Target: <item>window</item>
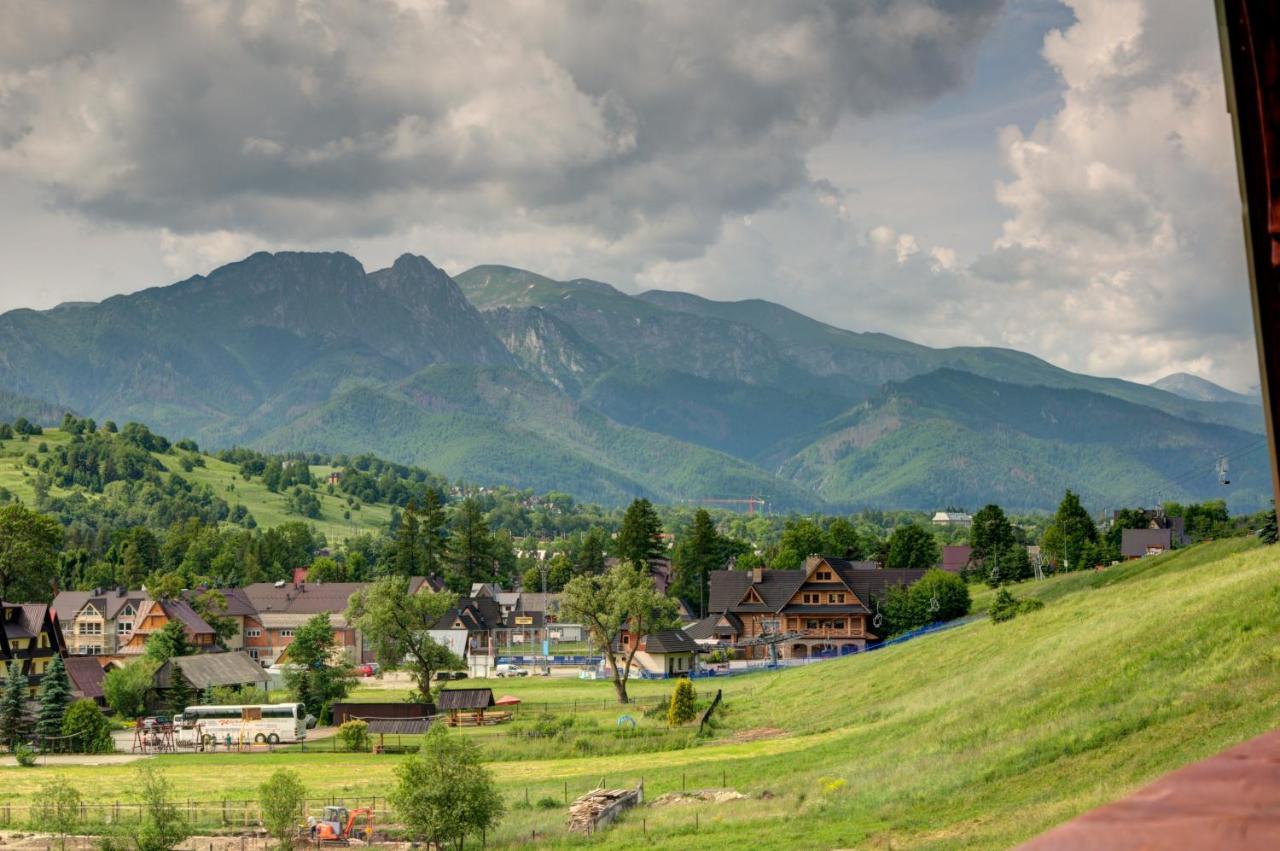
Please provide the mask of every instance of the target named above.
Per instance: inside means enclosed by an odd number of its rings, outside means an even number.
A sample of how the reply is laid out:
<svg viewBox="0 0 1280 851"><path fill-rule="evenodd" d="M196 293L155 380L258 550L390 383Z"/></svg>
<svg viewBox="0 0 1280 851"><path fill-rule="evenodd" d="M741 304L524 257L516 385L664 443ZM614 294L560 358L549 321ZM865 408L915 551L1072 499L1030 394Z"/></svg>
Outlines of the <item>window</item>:
<svg viewBox="0 0 1280 851"><path fill-rule="evenodd" d="M815 578L820 581L828 581L832 580L832 573L829 571L819 571L815 573Z"/></svg>
<svg viewBox="0 0 1280 851"><path fill-rule="evenodd" d="M130 621L122 621L117 623L117 634L122 636L127 635L131 635L133 631L133 623Z"/></svg>
<svg viewBox="0 0 1280 851"><path fill-rule="evenodd" d="M261 628L246 628L244 633L246 638L256 638L261 636L262 632Z"/></svg>
<svg viewBox="0 0 1280 851"><path fill-rule="evenodd" d="M250 648L247 652L251 659L258 661L259 659L259 651L254 648Z"/></svg>
<svg viewBox="0 0 1280 851"><path fill-rule="evenodd" d="M294 629L288 628L290 629L282 629L278 630L278 636L282 638L289 637L293 637L294 633Z"/></svg>
<svg viewBox="0 0 1280 851"><path fill-rule="evenodd" d="M102 635L102 624L99 622L81 622L78 626L78 632L82 635Z"/></svg>
<svg viewBox="0 0 1280 851"><path fill-rule="evenodd" d="M807 620L806 623L806 629L814 630L818 629L818 621L814 620Z"/></svg>
<svg viewBox="0 0 1280 851"><path fill-rule="evenodd" d="M102 651L101 646L97 645L82 646L82 650L85 655L100 655Z"/></svg>
<svg viewBox="0 0 1280 851"><path fill-rule="evenodd" d="M828 603L837 603L837 595L834 593L830 593L828 596Z"/></svg>
<svg viewBox="0 0 1280 851"><path fill-rule="evenodd" d="M837 630L843 630L845 627L845 622L842 620L838 620L833 622L833 628Z"/></svg>

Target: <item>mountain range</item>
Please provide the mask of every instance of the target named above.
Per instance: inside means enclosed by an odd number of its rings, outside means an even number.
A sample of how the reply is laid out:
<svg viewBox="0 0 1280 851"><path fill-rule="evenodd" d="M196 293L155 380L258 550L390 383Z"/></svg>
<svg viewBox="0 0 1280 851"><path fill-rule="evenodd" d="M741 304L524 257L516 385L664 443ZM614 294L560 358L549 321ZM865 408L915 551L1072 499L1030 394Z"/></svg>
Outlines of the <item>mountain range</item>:
<svg viewBox="0 0 1280 851"><path fill-rule="evenodd" d="M1253 398L1165 378L1162 388L1069 372L1023 352L990 347L931 348L883 334L845 331L765 300L722 302L674 291L628 294L606 283L583 279L560 281L505 266L478 266L452 278L421 256L403 255L389 268L371 272L345 253L262 253L168 286L45 311L17 310L0 316L0 416L10 407L42 416L64 408L101 419L138 420L167 435L193 437L206 447L249 445L276 451L372 452L473 482L565 491L613 505L640 495L667 502L764 497L775 510L971 506L995 500L1011 508L1051 508L1069 486L1097 507L1222 497L1241 510L1263 505L1269 489L1261 411ZM1231 458L1231 486L1220 486L1213 467L1223 454Z"/></svg>

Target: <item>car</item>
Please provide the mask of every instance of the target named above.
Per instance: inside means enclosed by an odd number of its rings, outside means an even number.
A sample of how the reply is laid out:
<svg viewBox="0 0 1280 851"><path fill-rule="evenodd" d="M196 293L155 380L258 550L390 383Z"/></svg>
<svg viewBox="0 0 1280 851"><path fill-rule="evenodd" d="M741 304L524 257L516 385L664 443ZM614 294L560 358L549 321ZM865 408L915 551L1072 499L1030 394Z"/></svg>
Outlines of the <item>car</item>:
<svg viewBox="0 0 1280 851"><path fill-rule="evenodd" d="M377 672L374 666L371 664L366 663L357 667L357 672L360 677L371 677L375 676Z"/></svg>
<svg viewBox="0 0 1280 851"><path fill-rule="evenodd" d="M524 677L529 675L529 671L516 665L503 663L496 666L495 675L500 678L507 677Z"/></svg>

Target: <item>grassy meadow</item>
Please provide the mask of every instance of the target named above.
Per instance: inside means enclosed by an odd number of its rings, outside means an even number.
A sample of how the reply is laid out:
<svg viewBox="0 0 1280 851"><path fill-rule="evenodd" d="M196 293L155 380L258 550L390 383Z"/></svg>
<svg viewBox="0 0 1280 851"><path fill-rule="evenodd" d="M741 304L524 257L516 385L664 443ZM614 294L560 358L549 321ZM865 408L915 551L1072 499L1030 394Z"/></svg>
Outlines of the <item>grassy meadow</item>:
<svg viewBox="0 0 1280 851"><path fill-rule="evenodd" d="M457 733L476 736L511 807L488 846L573 846L717 848L1004 848L1097 805L1110 801L1175 768L1274 727L1280 720L1280 550L1233 538L1095 572L1070 575L1015 587L1015 594L1045 599L1045 608L1000 625L984 620L862 656L697 685L705 698L714 686L725 687L725 713L711 737L662 730L663 722L633 709L638 734L617 731L618 708L581 709L574 724L552 738L525 741L541 712L528 712L516 725ZM182 799L252 798L255 786L278 766L296 767L314 796L384 796L400 756L321 752L157 757ZM564 807L551 805L603 781L611 786L644 782L648 799L670 790L729 786L749 796L742 801L642 807L591 839L566 835ZM63 776L91 800L128 799L132 766L0 769L0 787L19 806L53 775ZM608 682L530 679L492 682L496 694L514 693L531 704L608 699ZM633 690L642 697L664 692L670 685L645 681ZM990 603L990 591L976 592L979 609ZM557 721L574 713L550 707Z"/></svg>

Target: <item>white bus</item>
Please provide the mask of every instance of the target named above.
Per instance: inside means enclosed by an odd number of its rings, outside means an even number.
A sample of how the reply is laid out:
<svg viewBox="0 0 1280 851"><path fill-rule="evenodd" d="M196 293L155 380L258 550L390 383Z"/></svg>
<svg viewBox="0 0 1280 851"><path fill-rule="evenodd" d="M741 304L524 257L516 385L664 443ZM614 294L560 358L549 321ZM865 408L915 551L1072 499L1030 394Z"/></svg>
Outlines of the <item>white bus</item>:
<svg viewBox="0 0 1280 851"><path fill-rule="evenodd" d="M306 734L306 711L303 703L288 703L265 705L201 705L188 707L174 722L177 744L183 746L227 746L228 742L232 745L293 743L303 741Z"/></svg>

